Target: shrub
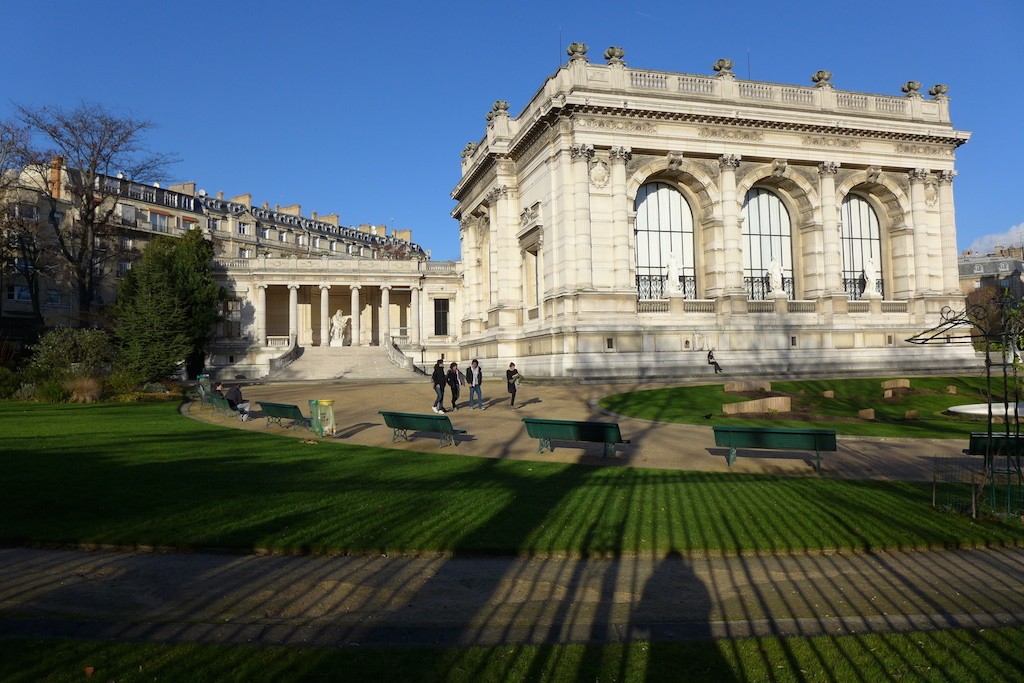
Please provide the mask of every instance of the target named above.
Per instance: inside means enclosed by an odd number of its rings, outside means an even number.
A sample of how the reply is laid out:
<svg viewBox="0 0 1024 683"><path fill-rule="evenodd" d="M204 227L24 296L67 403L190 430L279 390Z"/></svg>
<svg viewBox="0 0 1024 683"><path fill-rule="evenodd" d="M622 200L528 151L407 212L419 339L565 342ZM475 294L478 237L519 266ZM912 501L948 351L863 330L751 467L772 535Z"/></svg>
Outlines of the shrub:
<svg viewBox="0 0 1024 683"><path fill-rule="evenodd" d="M18 375L11 369L4 367L0 367L0 398L10 398L18 389L20 382Z"/></svg>
<svg viewBox="0 0 1024 683"><path fill-rule="evenodd" d="M71 377L86 376L95 376L109 365L112 347L108 335L100 330L60 328L45 333L32 348L33 356L30 369L33 375L40 380L50 380L59 382Z"/></svg>
<svg viewBox="0 0 1024 683"><path fill-rule="evenodd" d="M35 396L35 385L31 383L22 383L12 396L16 400L26 400L24 401L34 400Z"/></svg>
<svg viewBox="0 0 1024 683"><path fill-rule="evenodd" d="M121 395L130 393L138 389L140 383L133 374L120 370L116 370L105 378L105 383L107 392L114 395Z"/></svg>
<svg viewBox="0 0 1024 683"><path fill-rule="evenodd" d="M62 386L64 390L69 393L71 402L76 403L93 403L99 400L101 393L101 385L98 379L90 377L78 377L65 381Z"/></svg>
<svg viewBox="0 0 1024 683"><path fill-rule="evenodd" d="M70 395L60 383L51 381L42 384L36 388L35 399L45 402L55 403L66 402Z"/></svg>

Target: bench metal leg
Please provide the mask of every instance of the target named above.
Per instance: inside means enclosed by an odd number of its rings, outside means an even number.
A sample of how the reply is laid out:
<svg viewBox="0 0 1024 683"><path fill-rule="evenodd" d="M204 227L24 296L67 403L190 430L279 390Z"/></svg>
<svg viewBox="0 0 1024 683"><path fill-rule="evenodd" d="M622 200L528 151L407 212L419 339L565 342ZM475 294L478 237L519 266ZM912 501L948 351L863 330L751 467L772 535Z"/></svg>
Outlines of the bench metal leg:
<svg viewBox="0 0 1024 683"><path fill-rule="evenodd" d="M271 416L267 416L267 425L265 426L269 426L275 423L279 426L283 427L282 418L278 417Z"/></svg>
<svg viewBox="0 0 1024 683"><path fill-rule="evenodd" d="M408 430L403 428L393 428L393 432L392 443L396 442L398 438L402 438L407 441L411 440L408 435Z"/></svg>
<svg viewBox="0 0 1024 683"><path fill-rule="evenodd" d="M727 461L730 471L736 459L736 450L734 446L730 446L729 453L727 457Z"/></svg>
<svg viewBox="0 0 1024 683"><path fill-rule="evenodd" d="M605 442L604 447L603 457L614 456L615 452L615 442Z"/></svg>
<svg viewBox="0 0 1024 683"><path fill-rule="evenodd" d="M442 433L440 435L439 446L443 448L446 445L450 444L455 445L454 435L450 434Z"/></svg>
<svg viewBox="0 0 1024 683"><path fill-rule="evenodd" d="M538 454L543 453L547 450L553 452L553 448L551 444L551 440L548 438L544 438L539 438Z"/></svg>
<svg viewBox="0 0 1024 683"><path fill-rule="evenodd" d="M816 454L815 461L815 469L817 474L821 475L821 461L820 452L816 450L815 456Z"/></svg>

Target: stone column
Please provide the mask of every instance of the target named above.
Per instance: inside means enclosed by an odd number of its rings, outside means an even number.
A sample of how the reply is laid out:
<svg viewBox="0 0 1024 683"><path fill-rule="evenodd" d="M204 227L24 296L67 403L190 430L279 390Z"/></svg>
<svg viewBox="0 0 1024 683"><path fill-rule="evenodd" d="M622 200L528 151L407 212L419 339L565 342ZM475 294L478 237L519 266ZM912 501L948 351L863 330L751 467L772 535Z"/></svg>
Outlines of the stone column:
<svg viewBox="0 0 1024 683"><path fill-rule="evenodd" d="M959 286L959 275L956 236L955 211L952 184L954 178L958 173L954 170L947 170L939 173L938 193L939 197L942 268L942 285L944 293L959 296L961 292Z"/></svg>
<svg viewBox="0 0 1024 683"><path fill-rule="evenodd" d="M913 169L908 174L911 187L911 205L913 221L913 233L914 267L915 271L914 284L915 296L919 296L929 291L929 280L930 276L928 240L927 211L925 188L925 182L930 172L928 169Z"/></svg>
<svg viewBox="0 0 1024 683"><path fill-rule="evenodd" d="M618 288L631 288L629 253L629 230L628 213L631 208L626 195L626 164L632 156L630 147L612 147L610 155L611 165L611 181L613 206L612 215L613 280L612 284Z"/></svg>
<svg viewBox="0 0 1024 683"><path fill-rule="evenodd" d="M379 341L380 345L388 344L391 334L390 327L390 293L391 285L380 285L381 294L380 313L380 337Z"/></svg>
<svg viewBox="0 0 1024 683"><path fill-rule="evenodd" d="M421 337L420 332L420 287L418 285L411 287L410 333L410 345L419 345Z"/></svg>
<svg viewBox="0 0 1024 683"><path fill-rule="evenodd" d="M723 239L725 274L725 295L732 297L747 296L743 285L743 273L741 244L742 238L739 222L739 209L736 197L736 170L740 164L741 156L733 154L719 156L721 191L721 211L723 223Z"/></svg>
<svg viewBox="0 0 1024 683"><path fill-rule="evenodd" d="M323 283L319 285L320 291L320 339L319 346L329 346L330 340L330 319L331 315L329 309L329 292L331 285Z"/></svg>
<svg viewBox="0 0 1024 683"><path fill-rule="evenodd" d="M576 269L576 289L586 289L593 287L593 275L589 191L589 164L595 153L593 145L587 144L574 144L571 148L574 205L573 218L573 231L575 235Z"/></svg>
<svg viewBox="0 0 1024 683"><path fill-rule="evenodd" d="M298 298L297 293L300 285L296 284L288 284L289 294L289 312L288 323L290 344L297 344L298 320Z"/></svg>
<svg viewBox="0 0 1024 683"><path fill-rule="evenodd" d="M360 314L361 314L359 293L360 285L354 284L350 285L351 293L351 342L352 346L358 346L361 344L360 331Z"/></svg>
<svg viewBox="0 0 1024 683"><path fill-rule="evenodd" d="M835 193L835 177L840 164L836 162L824 162L818 165L823 237L822 243L824 254L824 280L823 289L826 296L832 295L841 291L841 261L838 217Z"/></svg>
<svg viewBox="0 0 1024 683"><path fill-rule="evenodd" d="M261 283L256 285L256 306L255 317L257 342L260 347L265 347L267 343L266 322L266 293L267 285Z"/></svg>

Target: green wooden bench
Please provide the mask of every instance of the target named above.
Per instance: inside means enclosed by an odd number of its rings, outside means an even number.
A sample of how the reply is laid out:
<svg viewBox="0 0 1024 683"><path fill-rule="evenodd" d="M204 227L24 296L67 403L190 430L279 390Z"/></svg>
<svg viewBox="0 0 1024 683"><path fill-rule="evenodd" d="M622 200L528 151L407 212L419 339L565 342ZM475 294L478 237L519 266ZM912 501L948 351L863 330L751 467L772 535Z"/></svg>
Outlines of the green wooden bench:
<svg viewBox="0 0 1024 683"><path fill-rule="evenodd" d="M310 418L303 415L298 405L257 401L263 415L267 420L266 427L274 423L284 427L302 426L311 427ZM287 426L282 423L284 419L292 420Z"/></svg>
<svg viewBox="0 0 1024 683"><path fill-rule="evenodd" d="M385 411L378 411L384 418L386 425L393 429L392 444L400 438L410 441L409 432L421 432L436 433L440 435L440 446L442 447L448 443L458 445L455 436L465 434L466 430L454 429L447 414L414 414Z"/></svg>
<svg viewBox="0 0 1024 683"><path fill-rule="evenodd" d="M968 448L962 452L967 455L1010 456L1017 456L1024 455L1024 433L1019 437L1015 434L1007 434L1003 432L994 432L990 435L986 432L975 432L970 434Z"/></svg>
<svg viewBox="0 0 1024 683"><path fill-rule="evenodd" d="M751 449L815 451L815 469L820 475L821 469L820 451L837 451L836 434L835 430L779 428L766 428L731 426L714 426L715 446L729 447L728 463L730 470L735 461L737 448Z"/></svg>
<svg viewBox="0 0 1024 683"><path fill-rule="evenodd" d="M227 399L220 395L214 393L209 395L209 401L214 413L228 415L237 412L236 408L232 407L230 403Z"/></svg>
<svg viewBox="0 0 1024 683"><path fill-rule="evenodd" d="M604 447L603 457L614 455L616 444L629 444L630 441L622 438L619 425L612 422L596 422L523 418L529 436L539 439L538 453L542 453L546 450L554 451L552 440L603 443Z"/></svg>

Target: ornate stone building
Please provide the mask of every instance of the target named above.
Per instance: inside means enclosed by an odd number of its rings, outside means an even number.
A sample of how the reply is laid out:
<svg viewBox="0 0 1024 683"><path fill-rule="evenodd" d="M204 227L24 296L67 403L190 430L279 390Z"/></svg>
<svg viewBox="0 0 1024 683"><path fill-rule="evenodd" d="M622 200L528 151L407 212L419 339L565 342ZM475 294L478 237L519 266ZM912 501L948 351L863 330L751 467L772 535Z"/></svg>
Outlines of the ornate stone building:
<svg viewBox="0 0 1024 683"><path fill-rule="evenodd" d="M485 135L462 152L462 177L452 193L462 244L463 281L460 356L515 361L525 375L571 377L683 376L707 373L706 350L713 349L726 370L808 373L958 369L975 360L964 347L913 347L904 340L937 323L943 306L960 307L953 191L955 151L970 135L951 126L946 86L935 85L922 97L920 83L907 81L898 97L837 90L828 71L815 72L808 87L739 80L726 59L716 61L714 77L628 68L621 47L608 48L603 65L588 62L586 45L572 44L569 61L545 82L516 118L502 100L488 112Z"/></svg>

